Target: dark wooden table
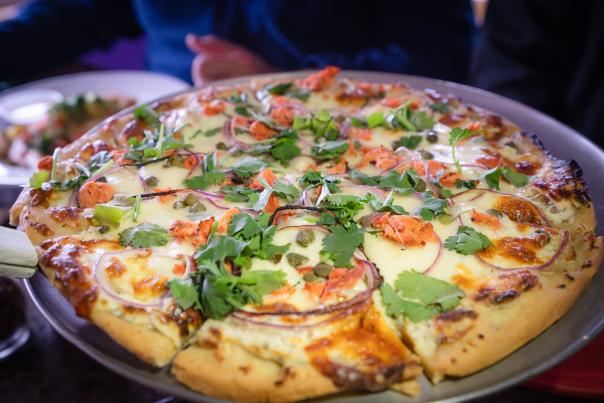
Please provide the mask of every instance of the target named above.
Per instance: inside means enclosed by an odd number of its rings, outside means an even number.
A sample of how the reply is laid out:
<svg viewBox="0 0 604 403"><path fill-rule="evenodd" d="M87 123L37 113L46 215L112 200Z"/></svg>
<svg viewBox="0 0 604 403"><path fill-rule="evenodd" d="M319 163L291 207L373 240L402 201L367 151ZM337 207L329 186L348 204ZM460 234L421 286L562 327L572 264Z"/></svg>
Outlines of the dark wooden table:
<svg viewBox="0 0 604 403"><path fill-rule="evenodd" d="M0 402L42 402L47 403L88 402L148 402L175 403L181 401L123 378L100 365L56 333L32 304L28 302L27 307L28 325L31 331L31 339L18 353L0 362ZM581 402L580 399L560 396L522 386L516 386L494 395L477 400L477 402L492 403L524 402L559 403Z"/></svg>

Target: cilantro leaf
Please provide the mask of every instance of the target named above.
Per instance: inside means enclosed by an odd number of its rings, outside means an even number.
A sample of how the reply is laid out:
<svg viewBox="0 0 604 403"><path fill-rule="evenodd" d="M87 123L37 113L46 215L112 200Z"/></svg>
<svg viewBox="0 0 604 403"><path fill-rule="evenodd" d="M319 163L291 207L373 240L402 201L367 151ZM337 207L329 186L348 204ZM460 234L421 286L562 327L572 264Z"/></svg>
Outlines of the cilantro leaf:
<svg viewBox="0 0 604 403"><path fill-rule="evenodd" d="M467 226L460 226L457 231L457 234L449 237L445 240L444 246L448 249L459 253L465 255L473 254L483 250L491 246L492 244L488 237L472 228Z"/></svg>
<svg viewBox="0 0 604 403"><path fill-rule="evenodd" d="M231 221L228 227L228 235L233 236L239 234L245 239L251 239L252 237L261 233L262 229L254 218L253 218L248 214L240 213L233 216Z"/></svg>
<svg viewBox="0 0 604 403"><path fill-rule="evenodd" d="M461 167L459 161L456 156L456 148L458 143L463 140L475 134L467 129L453 128L449 135L449 143L452 148L452 158L458 172L461 173Z"/></svg>
<svg viewBox="0 0 604 403"><path fill-rule="evenodd" d="M181 308L186 309L190 308L192 306L200 306L199 297L199 292L196 286L193 282L191 278L175 278L168 281L168 285L171 291L173 297Z"/></svg>
<svg viewBox="0 0 604 403"><path fill-rule="evenodd" d="M457 179L455 183L456 188L461 189L459 188L474 189L476 188L476 182L473 180L467 180Z"/></svg>
<svg viewBox="0 0 604 403"><path fill-rule="evenodd" d="M296 131L288 129L283 131L280 133L270 141L261 143L255 145L250 152L255 155L262 154L269 154L283 164L287 163L302 153L296 142L299 137Z"/></svg>
<svg viewBox="0 0 604 403"><path fill-rule="evenodd" d="M328 188L329 192L334 193L338 192L337 184L340 183L340 179L332 176L323 177L321 173L317 171L308 170L305 174L298 179L298 183L305 188L312 188L318 186L324 186Z"/></svg>
<svg viewBox="0 0 604 403"><path fill-rule="evenodd" d="M193 281L197 286L200 297L198 307L205 316L216 319L223 318L234 310L240 308L249 303L261 304L264 295L282 287L285 283L285 273L281 271L255 270L243 270L240 276L231 275L226 269L224 263L228 260L234 264L243 263L246 258L248 262L251 256L242 256L253 242L247 242L224 235L212 235L208 243L201 248L195 256L197 260L198 270L191 274ZM237 236L250 235L258 231L249 219L239 215L233 227L229 227L229 231Z"/></svg>
<svg viewBox="0 0 604 403"><path fill-rule="evenodd" d="M226 176L223 172L208 172L201 175L192 177L185 180L185 186L192 189L198 189L203 190L213 185L219 184L223 182Z"/></svg>
<svg viewBox="0 0 604 403"><path fill-rule="evenodd" d="M159 115L156 111L147 105L143 104L136 107L133 111L133 116L137 119L142 120L146 123L151 127L155 129L159 128L160 124Z"/></svg>
<svg viewBox="0 0 604 403"><path fill-rule="evenodd" d="M255 189L248 188L243 186L238 186L228 185L221 188L220 187L220 191L224 196L225 201L238 202L250 202L250 196L257 196L259 192Z"/></svg>
<svg viewBox="0 0 604 403"><path fill-rule="evenodd" d="M260 194L258 200L254 203L253 209L257 211L262 211L265 207L268 202L270 197L273 193L279 197L288 201L291 201L299 197L300 193L298 189L294 186L290 184L280 181L275 182L274 186L270 186L264 179L260 178L260 182L264 185L264 190Z"/></svg>
<svg viewBox="0 0 604 403"><path fill-rule="evenodd" d="M386 126L393 129L397 129L399 128L415 132L427 129L431 129L435 124L435 120L425 112L421 111L414 112L409 107L410 103L408 101L386 117L385 120Z"/></svg>
<svg viewBox="0 0 604 403"><path fill-rule="evenodd" d="M232 164L231 169L235 175L241 178L248 178L256 174L266 167L266 163L262 160L258 158L254 157L247 157Z"/></svg>
<svg viewBox="0 0 604 403"><path fill-rule="evenodd" d="M223 235L219 235L215 236L212 236L210 240L199 250L195 256L200 265L204 260L217 261L222 262L226 257L237 257L247 245L247 243L243 241L237 240L231 237Z"/></svg>
<svg viewBox="0 0 604 403"><path fill-rule="evenodd" d="M507 181L516 187L521 187L525 186L528 182L528 176L521 173L515 171L505 166L501 168L502 174Z"/></svg>
<svg viewBox="0 0 604 403"><path fill-rule="evenodd" d="M351 262L350 261L355 251L363 241L364 237L364 230L355 223L353 223L349 228L339 225L332 227L331 233L324 237L322 243L323 247L321 253L333 261L333 264L337 267L351 267Z"/></svg>
<svg viewBox="0 0 604 403"><path fill-rule="evenodd" d="M419 145L422 142L423 136L415 135L408 136L403 136L394 142L393 143L391 148L396 149L400 147L404 147L411 150L415 150Z"/></svg>
<svg viewBox="0 0 604 403"><path fill-rule="evenodd" d="M169 234L167 230L155 224L145 223L132 227L128 228L119 233L119 241L122 246L131 246L135 248L146 248L156 246L162 246L168 243L169 239Z"/></svg>
<svg viewBox="0 0 604 403"><path fill-rule="evenodd" d="M284 141L275 145L271 148L270 153L273 157L283 163L286 163L290 161L294 158L301 154L301 150L296 144L291 141Z"/></svg>
<svg viewBox="0 0 604 403"><path fill-rule="evenodd" d="M292 201L300 196L300 191L293 185L282 181L275 182L273 190L277 196L288 201Z"/></svg>
<svg viewBox="0 0 604 403"><path fill-rule="evenodd" d="M289 82L279 83L266 87L267 92L272 95L283 95L293 86L293 82Z"/></svg>
<svg viewBox="0 0 604 403"><path fill-rule="evenodd" d="M430 319L442 312L448 311L456 307L465 294L458 286L438 279L421 274L412 270L400 273L393 287L388 284L381 285L381 292L384 303L386 307L386 313L391 316L405 316L413 322L418 322Z"/></svg>
<svg viewBox="0 0 604 403"><path fill-rule="evenodd" d="M445 114L446 113L449 111L449 106L446 104L442 102L435 102L431 104L430 103L430 108L434 111Z"/></svg>
<svg viewBox="0 0 604 403"><path fill-rule="evenodd" d="M371 186L379 186L380 181L380 177L378 176L370 176L362 172L355 169L350 169L349 172L351 179L357 180L363 184Z"/></svg>
<svg viewBox="0 0 604 403"><path fill-rule="evenodd" d="M211 262L201 266L201 274L203 277L201 299L201 309L205 316L215 319L219 319L223 318L231 312L244 306L249 303L261 304L264 295L282 287L285 283L285 274L283 271L253 270L245 271L238 277L232 275L225 271L215 274L208 268L212 266Z"/></svg>
<svg viewBox="0 0 604 403"><path fill-rule="evenodd" d="M267 92L272 95L283 95L288 96L299 99L305 101L309 98L310 94L307 90L300 88L294 86L293 82L285 82L272 85L266 87Z"/></svg>
<svg viewBox="0 0 604 403"><path fill-rule="evenodd" d="M385 283L380 288L385 306L386 306L386 314L394 317L399 316L403 316L407 317L414 322L419 322L430 319L439 313L438 307L426 305L417 302L406 300L400 297L390 285Z"/></svg>
<svg viewBox="0 0 604 403"><path fill-rule="evenodd" d="M410 168L401 174L394 170L391 170L378 178L379 187L390 188L400 193L409 193L415 190L418 191L423 191L426 189L426 185L415 169Z"/></svg>
<svg viewBox="0 0 604 403"><path fill-rule="evenodd" d="M465 294L458 286L435 278L424 275L414 271L405 271L400 273L395 283L395 288L406 298L417 300L425 304L439 304L443 311L449 310L456 306L460 300Z"/></svg>
<svg viewBox="0 0 604 403"><path fill-rule="evenodd" d="M353 195L329 194L323 198L322 203L325 206L335 214L336 221L348 228L355 223L355 217L365 206L365 204L362 197Z"/></svg>
<svg viewBox="0 0 604 403"><path fill-rule="evenodd" d="M327 140L334 140L341 134L335 120L327 110L322 110L313 114L309 117L304 117L298 116L294 118L293 127L296 130L310 130L316 139L323 138Z"/></svg>
<svg viewBox="0 0 604 403"><path fill-rule="evenodd" d="M316 145L312 147L311 152L313 156L320 160L324 160L335 159L347 151L349 146L348 142L344 140L338 141L327 141Z"/></svg>
<svg viewBox="0 0 604 403"><path fill-rule="evenodd" d="M499 190L500 189L499 185L501 174L502 172L500 167L496 167L487 171L483 176L483 177L486 181L489 188L491 189L495 189Z"/></svg>
<svg viewBox="0 0 604 403"><path fill-rule="evenodd" d="M184 181L186 187L193 189L199 189L203 190L213 185L222 183L226 177L225 172L216 171L217 162L215 153L212 152L205 155L202 165L202 175L192 177Z"/></svg>
<svg viewBox="0 0 604 403"><path fill-rule="evenodd" d="M419 209L418 213L425 221L429 221L442 214L446 214L446 210L447 204L446 200L437 198L434 197L431 192L425 192L423 195L424 199L424 203L420 209Z"/></svg>
<svg viewBox="0 0 604 403"><path fill-rule="evenodd" d="M375 197L371 194L365 198L368 202L371 207L377 212L390 212L401 215L408 215L409 213L402 206L394 205L393 202L393 192L390 192L386 198L383 202Z"/></svg>

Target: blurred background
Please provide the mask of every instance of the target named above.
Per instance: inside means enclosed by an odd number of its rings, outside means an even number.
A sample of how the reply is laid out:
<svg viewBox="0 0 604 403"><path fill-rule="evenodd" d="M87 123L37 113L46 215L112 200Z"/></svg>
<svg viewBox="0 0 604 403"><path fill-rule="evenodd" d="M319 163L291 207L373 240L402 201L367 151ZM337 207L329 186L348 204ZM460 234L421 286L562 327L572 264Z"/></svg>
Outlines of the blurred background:
<svg viewBox="0 0 604 403"><path fill-rule="evenodd" d="M470 0L374 1L199 0L0 0L0 224L7 225L7 210L33 170L39 158L74 140L102 119L127 106L217 80L251 74L318 68L331 64L346 69L382 71L431 77L472 85L518 100L566 123L601 146L604 140L600 132L604 124L604 0ZM105 401L109 400L170 401L175 400L111 374L59 337L33 307L28 306L22 316L11 317L14 324L32 329L30 341L16 354L0 362L0 401ZM589 347L562 366L530 382L531 388L519 386L493 396L489 401L535 401L570 402L582 397L603 398L604 392L602 341ZM0 309L21 299L14 283L0 283L0 295L13 295L0 301ZM536 388L568 394L574 397L539 392ZM69 387L57 389L55 385L69 382Z"/></svg>

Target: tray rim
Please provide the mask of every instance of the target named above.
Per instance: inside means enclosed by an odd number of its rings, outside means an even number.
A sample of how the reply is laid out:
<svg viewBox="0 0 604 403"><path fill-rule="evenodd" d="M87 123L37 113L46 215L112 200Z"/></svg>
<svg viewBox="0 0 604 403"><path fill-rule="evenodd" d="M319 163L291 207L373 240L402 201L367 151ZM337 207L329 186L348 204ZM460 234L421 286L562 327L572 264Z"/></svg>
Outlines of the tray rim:
<svg viewBox="0 0 604 403"><path fill-rule="evenodd" d="M529 106L503 96L464 84L415 75L357 70L341 70L340 77L379 82L414 82L409 86L413 88L428 87L436 85L448 88L454 94L465 100L463 95L457 94L456 91L482 97L496 103L505 104L513 109L517 109L546 125L551 125L571 135L573 141L577 141L604 160L604 151L589 139L563 123ZM38 297L34 282L44 275L38 271L34 278L23 280L27 292L37 309L58 333L100 364L123 376L153 389L189 400L198 401L225 402L225 400L210 397L194 391L179 383L172 385L159 383L147 375L141 375L121 361L109 356L95 346L82 340L64 328ZM525 371L496 383L461 394L438 400L440 402L450 403L471 400L492 394L522 382L547 370L560 363L582 348L604 330L604 312L597 323L555 355ZM176 96L195 92L206 87L216 87L240 84L251 80L296 78L318 70L311 69L296 71L245 76L215 81L201 87L194 87L166 95L149 102L149 104ZM528 344L538 340L547 331L555 327L559 320L568 316L586 291L593 286L598 277L599 269L572 306L561 318L531 340L499 361L478 372L481 372L501 363ZM112 116L119 117L130 113L136 106L136 104ZM363 395L367 400L374 400L386 392ZM323 397L321 401L342 396L337 394ZM410 401L424 401L421 394ZM471 103L488 110L489 108L473 101ZM105 121L103 121L89 131L97 130ZM604 216L601 223L597 222L599 230L604 224ZM505 114L504 118L513 121L515 120ZM165 371L170 368L171 364L161 370ZM463 377L458 382L463 382ZM176 382L172 375L168 374ZM594 206L597 214L598 209Z"/></svg>

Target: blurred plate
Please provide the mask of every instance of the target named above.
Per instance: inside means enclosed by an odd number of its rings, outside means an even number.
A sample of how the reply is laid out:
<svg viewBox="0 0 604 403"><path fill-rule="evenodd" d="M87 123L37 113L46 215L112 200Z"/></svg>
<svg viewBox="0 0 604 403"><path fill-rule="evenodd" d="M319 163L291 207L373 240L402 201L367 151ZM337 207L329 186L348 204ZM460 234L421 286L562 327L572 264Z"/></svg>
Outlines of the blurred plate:
<svg viewBox="0 0 604 403"><path fill-rule="evenodd" d="M163 74L145 71L94 71L53 77L24 84L7 90L0 93L0 103L10 97L15 97L21 94L32 92L32 90L50 90L55 91L66 97L71 95L89 92L93 92L106 96L121 96L136 99L137 103L142 103L185 90L190 87L187 83L177 78ZM32 172L31 170L13 166L0 161L0 194L5 192L18 193L18 187L26 184ZM5 205L5 198L11 199L3 195L0 199L0 207Z"/></svg>
<svg viewBox="0 0 604 403"><path fill-rule="evenodd" d="M423 375L420 379L422 394L414 399L391 391L369 394L349 393L336 395L314 400L318 402L359 403L369 402L390 403L415 403L432 401L447 402L466 401L490 394L533 377L560 363L594 338L604 327L604 278L600 272L590 283L567 314L537 337L501 361L472 375L457 379L449 378L436 385L431 384ZM585 180L590 187L598 221L598 232L602 234L604 226L604 186L599 186L604 168L604 152L577 132L540 112L512 100L468 86L427 78L386 73L344 71L343 76L375 82L405 82L415 88L432 88L440 92L456 94L466 102L477 105L508 118L528 132L537 133L547 149L559 158L576 159L583 169ZM155 369L145 364L119 346L97 327L77 317L69 304L39 271L33 278L24 281L28 292L37 307L53 327L64 337L103 365L124 376L152 388L189 401L219 401L199 394L176 382L169 372L169 368ZM213 84L230 84L239 83L258 76L221 81ZM308 73L298 72L276 75L272 74L268 77L299 77Z"/></svg>

